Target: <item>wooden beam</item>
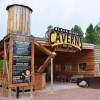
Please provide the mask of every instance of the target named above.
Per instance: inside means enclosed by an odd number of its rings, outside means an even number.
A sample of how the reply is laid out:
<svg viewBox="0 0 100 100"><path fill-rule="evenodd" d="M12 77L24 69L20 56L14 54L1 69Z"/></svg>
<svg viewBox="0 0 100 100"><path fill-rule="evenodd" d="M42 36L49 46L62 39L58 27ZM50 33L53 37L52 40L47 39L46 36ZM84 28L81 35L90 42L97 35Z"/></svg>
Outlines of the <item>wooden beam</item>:
<svg viewBox="0 0 100 100"><path fill-rule="evenodd" d="M53 93L53 58L51 58L51 93Z"/></svg>
<svg viewBox="0 0 100 100"><path fill-rule="evenodd" d="M45 61L42 66L41 65L37 71L38 73L42 73L48 64L50 63L51 55L49 56L48 57Z"/></svg>
<svg viewBox="0 0 100 100"><path fill-rule="evenodd" d="M35 41L34 44L35 42L35 46L39 48L40 50L48 55L51 55L52 53L52 52L43 46L39 43Z"/></svg>
<svg viewBox="0 0 100 100"><path fill-rule="evenodd" d="M52 57L53 59L56 55L56 53L54 51L52 54L48 56L48 57L45 61L42 66L41 65L37 71L38 73L42 73L50 62Z"/></svg>
<svg viewBox="0 0 100 100"><path fill-rule="evenodd" d="M45 61L42 66L41 65L37 71L38 73L42 73L47 66L50 62L51 58L54 58L56 54L55 52L52 52L39 43L35 41L34 43L36 47L38 47L40 50L48 55L49 55L47 59Z"/></svg>
<svg viewBox="0 0 100 100"><path fill-rule="evenodd" d="M6 45L6 41L4 41L4 55L3 68L3 73L2 86L2 92L4 96L5 94L5 93L7 85L7 79L8 71L7 58Z"/></svg>

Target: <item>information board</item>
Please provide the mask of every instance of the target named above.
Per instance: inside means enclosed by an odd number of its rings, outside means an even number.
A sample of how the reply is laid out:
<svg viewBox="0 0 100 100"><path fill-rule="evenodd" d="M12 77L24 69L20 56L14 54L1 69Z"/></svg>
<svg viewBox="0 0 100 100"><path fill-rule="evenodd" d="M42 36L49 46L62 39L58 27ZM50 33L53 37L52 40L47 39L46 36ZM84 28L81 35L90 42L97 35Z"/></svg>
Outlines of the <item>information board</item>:
<svg viewBox="0 0 100 100"><path fill-rule="evenodd" d="M31 72L32 74L31 69L31 50L32 46L31 42L27 41L29 42L25 41L20 41L14 40L13 43L13 59L12 74L12 84L23 83L30 83L31 81Z"/></svg>

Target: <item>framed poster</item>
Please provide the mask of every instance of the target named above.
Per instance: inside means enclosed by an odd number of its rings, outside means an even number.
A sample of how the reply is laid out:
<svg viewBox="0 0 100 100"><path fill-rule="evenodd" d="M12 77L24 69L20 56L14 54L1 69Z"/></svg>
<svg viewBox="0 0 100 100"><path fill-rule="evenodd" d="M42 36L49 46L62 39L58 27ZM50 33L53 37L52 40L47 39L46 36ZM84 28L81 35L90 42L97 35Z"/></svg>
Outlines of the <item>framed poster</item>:
<svg viewBox="0 0 100 100"><path fill-rule="evenodd" d="M23 41L18 41L14 40L13 43L13 60L12 75L12 82L13 84L20 83L30 83L31 81L31 72L32 74L31 69L31 50L32 46L31 42Z"/></svg>
<svg viewBox="0 0 100 100"><path fill-rule="evenodd" d="M20 86L28 86L30 83L30 85L34 85L34 38L30 36L19 35L17 34L12 34L10 37L10 42L9 57L9 74L8 85L9 87Z"/></svg>

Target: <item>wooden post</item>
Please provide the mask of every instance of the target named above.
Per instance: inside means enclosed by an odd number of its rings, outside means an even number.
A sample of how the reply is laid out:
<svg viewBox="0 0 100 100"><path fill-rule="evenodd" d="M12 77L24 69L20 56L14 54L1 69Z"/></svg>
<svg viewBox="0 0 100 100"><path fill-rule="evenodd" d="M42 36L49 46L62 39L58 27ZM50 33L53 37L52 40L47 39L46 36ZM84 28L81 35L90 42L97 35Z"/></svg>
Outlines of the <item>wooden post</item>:
<svg viewBox="0 0 100 100"><path fill-rule="evenodd" d="M3 73L2 86L2 94L4 97L5 86L4 88L5 84L4 86L5 83L4 82L5 70L5 58L4 56L3 63Z"/></svg>
<svg viewBox="0 0 100 100"><path fill-rule="evenodd" d="M51 91L53 94L53 58L51 58Z"/></svg>
<svg viewBox="0 0 100 100"><path fill-rule="evenodd" d="M19 86L17 86L16 93L16 98L19 98Z"/></svg>
<svg viewBox="0 0 100 100"><path fill-rule="evenodd" d="M8 91L8 100L12 100L11 95L11 88L9 88Z"/></svg>
<svg viewBox="0 0 100 100"><path fill-rule="evenodd" d="M32 100L33 100L33 86L30 86L30 96Z"/></svg>
<svg viewBox="0 0 100 100"><path fill-rule="evenodd" d="M2 94L4 97L4 77L2 80ZM3 61L3 78L4 76L4 72L5 66L4 59Z"/></svg>
<svg viewBox="0 0 100 100"><path fill-rule="evenodd" d="M24 86L22 86L22 94L24 94Z"/></svg>
<svg viewBox="0 0 100 100"><path fill-rule="evenodd" d="M6 76L8 75L8 70L7 57L7 43L8 42L4 41L4 54L3 67L3 73L2 86L2 94L5 95L7 84L7 78L10 78Z"/></svg>

